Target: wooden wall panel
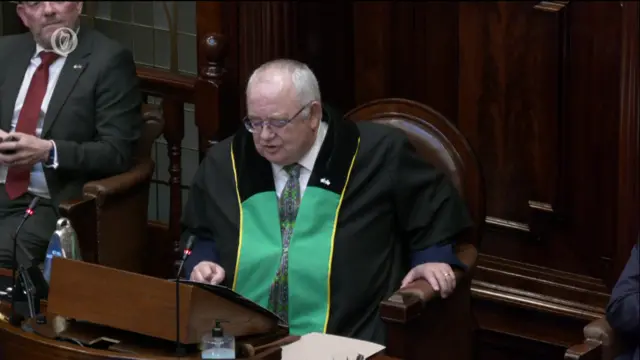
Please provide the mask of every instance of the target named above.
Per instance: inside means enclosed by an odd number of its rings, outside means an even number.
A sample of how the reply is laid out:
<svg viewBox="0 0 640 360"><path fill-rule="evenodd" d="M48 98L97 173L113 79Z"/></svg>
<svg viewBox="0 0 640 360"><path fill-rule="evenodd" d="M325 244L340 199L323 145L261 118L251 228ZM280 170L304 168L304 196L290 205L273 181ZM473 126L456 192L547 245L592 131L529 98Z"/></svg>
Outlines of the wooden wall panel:
<svg viewBox="0 0 640 360"><path fill-rule="evenodd" d="M620 17L619 6L611 6L605 3L571 4L548 11L540 10L535 2L485 2L460 4L460 70L459 93L460 109L459 126L479 155L484 171L487 187L487 230L481 250L483 257L477 279L483 289L505 299L517 288L545 295L535 300L538 307L559 309L560 302L571 301L559 310L570 316L598 316L606 302L611 249L610 242L602 240L614 238L616 199L613 192L602 190L615 188L619 86L620 41L620 26L606 20ZM603 126L603 119L609 119L610 126ZM504 288L495 288L487 284L499 284ZM520 292L518 296L531 297Z"/></svg>
<svg viewBox="0 0 640 360"><path fill-rule="evenodd" d="M353 63L351 59L353 53L350 26L343 27L352 20L352 8L349 3L337 4L329 4L325 2L255 1L225 1L223 2L203 2L202 7L209 7L216 3L221 3L224 15L221 20L223 33L229 41L225 66L227 71L225 78L226 91L221 95L227 107L224 111L227 120L221 124L221 136L230 136L240 125L240 121L246 111L244 92L247 80L256 67L267 61L279 58L294 58L306 62L322 80L320 85L325 101L346 110L354 106L352 80Z"/></svg>
<svg viewBox="0 0 640 360"><path fill-rule="evenodd" d="M327 6L326 2L296 2L295 33L293 37L295 42L294 51L295 58L308 64L319 79L323 100L344 111L350 110L355 103L354 82L352 81L354 69L353 27L351 25L353 21L353 4L349 2L336 2L331 6Z"/></svg>
<svg viewBox="0 0 640 360"><path fill-rule="evenodd" d="M459 127L468 137L481 160L487 185L487 211L489 225L509 231L513 237L540 244L545 229L533 229L530 223L532 209L543 208L553 212L557 197L558 165L559 158L558 131L561 108L559 98L562 82L560 47L562 26L560 17L534 10L532 2L468 2L460 4L460 32L459 96L460 112L458 122ZM505 189L510 189L509 197L502 196Z"/></svg>
<svg viewBox="0 0 640 360"><path fill-rule="evenodd" d="M354 12L353 24L354 30L353 42L355 70L353 79L356 104L386 97L401 97L428 104L453 121L457 120L458 106L457 102L458 80L458 3L450 1L418 2L404 2L379 1L375 2L357 2L353 4Z"/></svg>

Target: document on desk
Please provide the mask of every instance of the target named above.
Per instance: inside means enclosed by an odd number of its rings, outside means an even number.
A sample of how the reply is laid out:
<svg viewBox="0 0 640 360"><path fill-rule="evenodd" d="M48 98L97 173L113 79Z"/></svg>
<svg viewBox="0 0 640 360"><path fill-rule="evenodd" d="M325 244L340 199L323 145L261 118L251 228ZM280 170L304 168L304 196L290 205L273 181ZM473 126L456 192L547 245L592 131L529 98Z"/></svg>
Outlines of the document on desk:
<svg viewBox="0 0 640 360"><path fill-rule="evenodd" d="M354 360L359 359L358 355L362 355L361 359L367 359L383 351L385 347L381 345L365 341L359 340L333 335L318 333L310 333L301 337L300 340L282 347L282 360L298 360L302 359L309 360Z"/></svg>

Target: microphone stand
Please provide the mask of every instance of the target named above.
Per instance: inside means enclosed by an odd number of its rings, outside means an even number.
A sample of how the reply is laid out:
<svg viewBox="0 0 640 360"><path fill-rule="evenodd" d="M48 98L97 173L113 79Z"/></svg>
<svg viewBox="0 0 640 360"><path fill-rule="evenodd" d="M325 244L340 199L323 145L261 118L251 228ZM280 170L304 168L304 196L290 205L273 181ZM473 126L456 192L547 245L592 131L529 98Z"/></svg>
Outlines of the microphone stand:
<svg viewBox="0 0 640 360"><path fill-rule="evenodd" d="M34 197L25 213L12 237L13 244L12 265L12 287L11 304L12 308L9 323L14 326L20 326L23 320L16 310L16 300L24 290L28 290L30 288L27 283L24 288L19 283L16 278L16 273L19 269L21 273L25 273L18 265L17 254L18 242L17 238L20 231L28 218L30 218L34 213L34 209L39 201L39 197ZM21 280L26 277L21 276ZM26 295L29 299L29 294Z"/></svg>
<svg viewBox="0 0 640 360"><path fill-rule="evenodd" d="M21 265L19 266L18 275L20 281L17 286L19 293L25 292L29 310L30 318L35 318L39 311L39 302L35 295L35 286L30 276L25 268Z"/></svg>
<svg viewBox="0 0 640 360"><path fill-rule="evenodd" d="M180 283L181 283L180 279L184 264L187 258L191 253L191 249L195 240L195 236L192 235L188 238L180 264L178 269L175 284L176 282L176 291L175 289L176 300L176 355L180 357L186 356L186 351L181 342L180 341Z"/></svg>
<svg viewBox="0 0 640 360"><path fill-rule="evenodd" d="M40 300L47 299L48 293L48 284L45 279L43 274L39 267L35 258L25 246L21 243L18 244L20 250L26 255L30 264L28 267L19 264L18 272L18 276L21 280L17 285L17 299L21 299L24 291L25 293L29 307L30 316L31 318L36 317L37 323L46 323L46 318L44 314L40 314Z"/></svg>
<svg viewBox="0 0 640 360"><path fill-rule="evenodd" d="M180 273L182 270L182 263L178 271L178 275L175 282L176 284L176 356L185 356L186 352L180 341L180 282Z"/></svg>

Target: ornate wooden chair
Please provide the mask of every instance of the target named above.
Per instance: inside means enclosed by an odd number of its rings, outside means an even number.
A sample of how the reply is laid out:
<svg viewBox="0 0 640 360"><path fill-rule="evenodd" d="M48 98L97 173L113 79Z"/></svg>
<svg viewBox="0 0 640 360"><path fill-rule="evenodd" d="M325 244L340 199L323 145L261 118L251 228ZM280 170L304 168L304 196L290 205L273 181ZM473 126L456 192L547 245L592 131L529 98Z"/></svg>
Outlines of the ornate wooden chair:
<svg viewBox="0 0 640 360"><path fill-rule="evenodd" d="M135 157L135 164L132 169L125 173L108 178L87 183L83 189L83 199L60 204L61 216L68 218L77 233L81 249L83 260L129 271L142 272L145 258L144 250L147 245L147 218L150 182L154 173L155 164L151 156L152 145L162 132L165 120L156 106L145 104L141 110L144 124Z"/></svg>
<svg viewBox="0 0 640 360"><path fill-rule="evenodd" d="M475 323L471 310L471 278L478 254L477 250L485 217L484 186L479 163L464 136L443 116L426 105L403 99L381 99L362 105L348 113L346 117L354 121L373 121L404 130L419 154L447 174L465 199L475 224L473 228L458 241L456 252L460 260L468 266L468 271L455 270L457 287L453 295L443 301L426 281L416 281L407 288L399 291L380 304L380 314L388 327L387 354L404 359L439 359L464 360L473 358Z"/></svg>

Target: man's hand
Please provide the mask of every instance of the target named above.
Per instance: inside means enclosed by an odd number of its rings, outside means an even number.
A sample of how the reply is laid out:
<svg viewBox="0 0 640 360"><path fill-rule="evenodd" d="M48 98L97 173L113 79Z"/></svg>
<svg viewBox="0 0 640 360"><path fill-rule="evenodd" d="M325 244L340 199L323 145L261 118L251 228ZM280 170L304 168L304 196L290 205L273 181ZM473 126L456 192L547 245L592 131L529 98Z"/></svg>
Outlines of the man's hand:
<svg viewBox="0 0 640 360"><path fill-rule="evenodd" d="M37 163L47 161L49 156L50 151L53 146L52 142L48 140L44 140L32 135L21 133L14 133L8 134L4 133L3 140L0 144L0 164L12 166L32 166ZM7 141L7 137L12 137L15 141Z"/></svg>
<svg viewBox="0 0 640 360"><path fill-rule="evenodd" d="M450 266L445 263L426 263L417 266L410 270L401 283L403 288L412 282L419 279L425 279L432 287L435 291L439 291L442 298L446 298L454 291L456 284L455 274Z"/></svg>
<svg viewBox="0 0 640 360"><path fill-rule="evenodd" d="M215 263L207 261L202 261L195 266L190 276L190 280L199 282L212 284L216 285L221 283L225 277L225 272L223 268L219 265Z"/></svg>

